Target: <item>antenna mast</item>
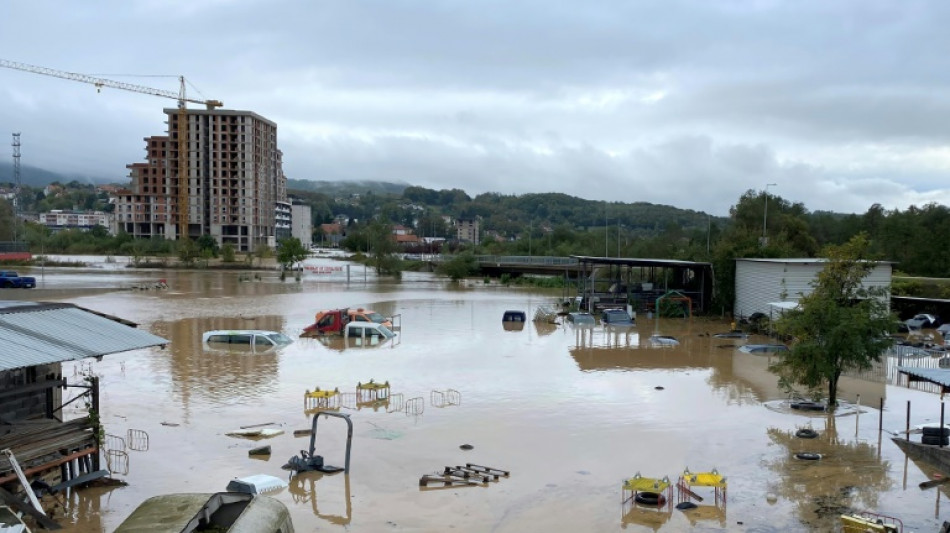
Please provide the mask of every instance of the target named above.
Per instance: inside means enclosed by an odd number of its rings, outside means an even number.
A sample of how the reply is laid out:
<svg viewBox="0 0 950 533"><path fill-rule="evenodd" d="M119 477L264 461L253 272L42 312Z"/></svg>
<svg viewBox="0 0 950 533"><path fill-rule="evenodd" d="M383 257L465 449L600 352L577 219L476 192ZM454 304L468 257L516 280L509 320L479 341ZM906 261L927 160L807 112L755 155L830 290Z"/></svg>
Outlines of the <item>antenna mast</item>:
<svg viewBox="0 0 950 533"><path fill-rule="evenodd" d="M15 131L12 135L13 139L12 145L13 149L13 161L14 165L13 169L14 179L14 196L13 200L14 208L13 235L13 241L17 243L18 239L17 229L19 225L21 213L20 191L21 187L20 162L20 133Z"/></svg>

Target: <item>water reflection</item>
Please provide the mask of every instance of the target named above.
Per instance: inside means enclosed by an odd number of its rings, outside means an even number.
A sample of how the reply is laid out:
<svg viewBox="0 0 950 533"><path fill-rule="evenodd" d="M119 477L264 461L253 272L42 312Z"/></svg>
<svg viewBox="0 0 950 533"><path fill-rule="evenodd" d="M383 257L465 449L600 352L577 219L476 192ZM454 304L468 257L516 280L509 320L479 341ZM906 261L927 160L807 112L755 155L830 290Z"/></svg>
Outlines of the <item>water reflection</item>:
<svg viewBox="0 0 950 533"><path fill-rule="evenodd" d="M621 527L625 529L630 525L642 526L655 532L660 530L670 519L673 515L672 502L668 502L661 506L648 506L637 503L632 503L628 506L624 506L624 513L621 520Z"/></svg>
<svg viewBox="0 0 950 533"><path fill-rule="evenodd" d="M110 531L144 499L159 493L221 490L233 476L280 473L280 465L246 457L249 444L219 436L240 423L275 422L288 430L309 419L301 409L301 394L316 387L341 389L340 405L324 405L355 416L354 478L307 473L277 498L288 506L298 530L376 531L395 527L409 530L504 531L617 530L615 472L646 467L673 473L687 466L715 466L731 476L729 508L702 505L690 512L628 507L620 513L625 530L833 531L833 516L816 523L815 511L841 505L874 510L874 504L899 505L918 516L931 517L937 491L922 493L915 485L924 474L909 464L910 490L901 492L899 470L887 484L887 463L905 458L890 442L875 450L853 436L858 416L837 420L841 443L812 439L823 460L807 462L792 458L802 443L792 434L809 420L824 433L826 421L768 410L761 402L786 396L768 369L768 356L739 353L735 347L768 339L722 339L711 335L728 329L728 322L698 319L646 321L629 331L531 325L524 334L500 332L498 322L506 309L531 308L532 294L491 287L455 285L410 272L400 283L352 285L326 280L240 282L228 272L169 272L169 291L118 291L75 298L77 304L130 319L172 341L168 348L106 357L94 363L96 372L110 378L104 385L103 417L111 431L129 426L148 430L154 442L149 455L138 458L128 478L131 485L94 503L69 501L77 533ZM389 349L366 349L338 354L313 339L300 339L273 355L205 352L200 333L212 329L272 329L296 336L319 308L359 307L405 316L410 343ZM424 492L414 490L419 473L431 467L431 458L459 453L467 458L512 466L519 476L501 490ZM387 378L395 386L386 406L377 397L362 405L353 385L374 376ZM886 393L898 396L897 408L883 412L885 427L903 427L903 394L924 402L923 393L887 386ZM844 385L849 395L861 394L865 405L877 406L886 385L858 381ZM286 457L300 450L300 441L289 432L268 441L277 457ZM675 337L680 346L652 346L648 339L655 333ZM348 483L365 504L353 517ZM455 407L452 385L466 393L465 406ZM918 531L938 530L928 517L914 524ZM330 433L326 444L338 450L343 438ZM99 499L98 488L81 490L82 495ZM461 443L475 444L475 450L459 452ZM180 427L162 425L167 419L182 423ZM859 436L878 440L863 428Z"/></svg>
<svg viewBox="0 0 950 533"><path fill-rule="evenodd" d="M889 461L879 459L878 451L874 445L858 439L848 439L839 435L838 420L835 416L829 415L823 418L824 428L815 428L820 436L810 439L797 437L795 431L773 427L767 430L769 440L786 450L767 464L777 477L774 489L779 497L794 503L801 523L814 530L833 531L841 514L853 510L877 510L879 504L878 495L892 487L892 480L888 477ZM820 454L820 460L804 460L795 457L802 453Z"/></svg>
<svg viewBox="0 0 950 533"><path fill-rule="evenodd" d="M352 519L352 510L350 480L349 474L343 474L339 476L315 472L299 472L289 480L289 491L293 498L294 503L305 504L309 503L315 516L332 524L344 526L350 523ZM324 497L324 511L321 512L318 506L318 487L322 490ZM339 479L342 478L342 486L343 499L342 504L338 497L327 497L328 494L339 494L341 490ZM326 512L327 507L341 507L343 512L335 514Z"/></svg>
<svg viewBox="0 0 950 533"><path fill-rule="evenodd" d="M250 398L259 398L277 391L278 382L278 350L259 352L238 349L232 350L221 350L209 349L202 342L202 333L211 330L246 329L258 329L282 331L284 322L283 317L266 315L250 317L215 317L187 318L169 322L159 321L154 323L152 331L171 341L167 349L171 357L152 358L153 374L170 376L173 393L186 407L192 402L192 394L216 404L228 404L241 402Z"/></svg>

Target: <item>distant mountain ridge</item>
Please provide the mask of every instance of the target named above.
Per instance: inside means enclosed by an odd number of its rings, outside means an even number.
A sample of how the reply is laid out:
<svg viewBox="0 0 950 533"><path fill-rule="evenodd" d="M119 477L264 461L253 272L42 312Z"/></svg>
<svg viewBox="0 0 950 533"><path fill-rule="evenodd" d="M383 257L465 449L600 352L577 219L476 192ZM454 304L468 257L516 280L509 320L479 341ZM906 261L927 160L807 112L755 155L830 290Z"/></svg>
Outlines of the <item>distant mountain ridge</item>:
<svg viewBox="0 0 950 533"><path fill-rule="evenodd" d="M287 179L287 186L289 190L316 192L332 196L347 196L351 194L364 194L368 192L401 195L409 185L404 183L399 183L375 181L323 181L300 179Z"/></svg>
<svg viewBox="0 0 950 533"><path fill-rule="evenodd" d="M60 173L51 171L36 167L21 164L20 169L20 175L21 185L35 187L44 187L52 183L57 182L64 184L74 181L84 183L98 185L109 183L108 179L94 178L84 174L74 173ZM14 167L13 162L9 160L0 161L0 183L14 183Z"/></svg>

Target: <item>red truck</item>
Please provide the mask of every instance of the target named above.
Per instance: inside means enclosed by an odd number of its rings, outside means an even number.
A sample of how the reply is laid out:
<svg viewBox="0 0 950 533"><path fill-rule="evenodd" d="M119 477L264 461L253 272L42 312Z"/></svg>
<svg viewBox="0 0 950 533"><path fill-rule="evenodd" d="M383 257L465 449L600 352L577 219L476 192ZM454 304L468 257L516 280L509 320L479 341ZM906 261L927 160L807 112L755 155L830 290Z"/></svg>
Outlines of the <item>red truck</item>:
<svg viewBox="0 0 950 533"><path fill-rule="evenodd" d="M343 335L347 324L351 322L372 322L382 324L388 328L392 328L392 321L379 313L363 308L352 309L346 308L319 311L316 315L314 323L304 329L301 337L312 337L330 335Z"/></svg>

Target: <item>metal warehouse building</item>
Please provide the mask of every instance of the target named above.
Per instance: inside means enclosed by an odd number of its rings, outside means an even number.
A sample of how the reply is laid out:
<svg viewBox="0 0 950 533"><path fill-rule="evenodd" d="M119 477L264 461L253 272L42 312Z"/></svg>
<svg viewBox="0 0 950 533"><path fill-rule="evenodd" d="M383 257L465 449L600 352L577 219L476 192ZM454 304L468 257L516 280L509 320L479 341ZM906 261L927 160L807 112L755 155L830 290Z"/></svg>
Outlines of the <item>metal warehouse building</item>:
<svg viewBox="0 0 950 533"><path fill-rule="evenodd" d="M804 295L812 291L812 282L817 279L817 275L824 267L828 260L819 258L791 259L744 258L736 260L734 317L740 318L747 317L758 312L771 316L780 307L791 307ZM877 262L864 282L864 287L890 287L892 272L892 262ZM772 305L780 302L787 302L784 306Z"/></svg>

